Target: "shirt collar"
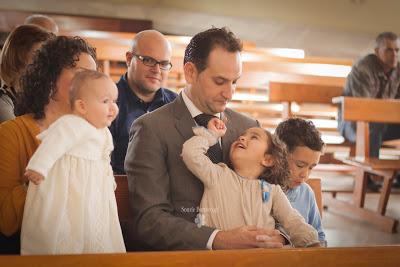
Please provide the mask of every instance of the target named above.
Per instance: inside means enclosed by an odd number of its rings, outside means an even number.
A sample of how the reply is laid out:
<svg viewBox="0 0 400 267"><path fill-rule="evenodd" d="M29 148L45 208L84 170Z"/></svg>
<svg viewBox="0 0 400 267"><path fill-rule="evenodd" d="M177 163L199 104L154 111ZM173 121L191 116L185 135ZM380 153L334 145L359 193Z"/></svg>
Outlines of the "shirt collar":
<svg viewBox="0 0 400 267"><path fill-rule="evenodd" d="M193 118L194 118L198 115L202 114L203 112L198 109L188 96L185 91L186 90L182 90L182 97L184 102L190 113L192 117ZM221 114L219 113L215 113L217 114L211 114L219 118L221 118Z"/></svg>

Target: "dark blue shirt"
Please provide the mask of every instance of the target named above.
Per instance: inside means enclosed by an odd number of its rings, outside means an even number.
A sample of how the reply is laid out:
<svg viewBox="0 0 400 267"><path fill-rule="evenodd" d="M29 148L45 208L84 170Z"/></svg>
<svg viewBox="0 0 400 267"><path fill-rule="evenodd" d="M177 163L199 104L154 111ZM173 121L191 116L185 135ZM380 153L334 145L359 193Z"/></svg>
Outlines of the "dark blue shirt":
<svg viewBox="0 0 400 267"><path fill-rule="evenodd" d="M118 95L117 104L119 108L119 114L110 126L110 130L113 137L114 149L111 158L111 164L115 174L125 174L124 168L124 164L129 138L129 133L131 125L137 118L162 106L172 101L176 98L177 94L174 92L164 88L160 88L156 93L152 102L147 103L136 96L129 86L127 80L127 74L123 74L117 84L118 90Z"/></svg>

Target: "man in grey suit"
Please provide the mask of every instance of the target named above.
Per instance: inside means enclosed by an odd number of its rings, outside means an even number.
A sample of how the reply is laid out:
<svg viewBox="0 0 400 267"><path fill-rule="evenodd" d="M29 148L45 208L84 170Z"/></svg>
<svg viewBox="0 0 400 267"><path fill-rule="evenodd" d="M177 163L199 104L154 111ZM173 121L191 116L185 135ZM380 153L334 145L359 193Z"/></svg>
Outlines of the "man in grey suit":
<svg viewBox="0 0 400 267"><path fill-rule="evenodd" d="M155 250L224 249L266 247L282 247L283 239L277 230L268 230L247 226L227 231L221 231L196 224L198 209L203 192L203 185L185 166L180 156L183 143L193 135L192 127L196 125L195 117L202 113L226 118L227 133L220 141L223 162L229 163L229 152L231 143L246 129L258 125L258 122L225 107L231 99L238 80L242 73L241 50L242 46L240 40L235 37L233 33L224 28L212 28L194 36L185 50L184 72L187 85L181 94L172 102L136 120L130 131L130 140L125 161L125 168L128 178L131 206L134 216L131 231L132 239L136 248Z"/></svg>

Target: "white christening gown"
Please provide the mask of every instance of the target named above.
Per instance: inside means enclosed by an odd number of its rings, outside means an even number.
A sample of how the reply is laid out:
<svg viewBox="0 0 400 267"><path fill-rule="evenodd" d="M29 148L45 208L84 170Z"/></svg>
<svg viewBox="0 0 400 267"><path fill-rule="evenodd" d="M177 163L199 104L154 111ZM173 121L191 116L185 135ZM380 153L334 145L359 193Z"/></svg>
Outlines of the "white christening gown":
<svg viewBox="0 0 400 267"><path fill-rule="evenodd" d="M112 138L108 128L97 129L85 120L75 115L65 115L60 118L38 136L42 142L30 160L27 168L40 173L46 177L40 185L29 184L25 205L21 233L21 254L70 254L89 253L126 252L118 217L115 195L115 182L110 164L110 154L113 148Z"/></svg>

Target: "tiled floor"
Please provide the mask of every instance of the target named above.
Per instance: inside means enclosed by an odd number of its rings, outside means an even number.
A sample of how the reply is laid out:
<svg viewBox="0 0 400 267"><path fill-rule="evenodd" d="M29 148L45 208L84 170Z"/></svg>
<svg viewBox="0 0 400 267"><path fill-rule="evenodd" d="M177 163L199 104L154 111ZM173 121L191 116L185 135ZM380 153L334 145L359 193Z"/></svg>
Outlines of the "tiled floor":
<svg viewBox="0 0 400 267"><path fill-rule="evenodd" d="M323 211L323 223L327 237L329 247L367 246L376 245L381 245L400 244L400 233L387 233L380 230L375 226L348 214L346 215L340 211L328 210ZM322 184L323 188L337 186L343 188L351 189L353 181L351 177L340 175L326 176L322 179ZM397 193L390 196L387 209L387 215L396 219L400 220L400 194ZM376 209L379 197L379 194L375 193L367 193L365 206L371 209ZM337 198L342 199L350 200L353 194L349 193L338 193ZM323 193L323 199L324 203L328 203L332 195L328 193ZM400 226L397 230L400 231Z"/></svg>
<svg viewBox="0 0 400 267"><path fill-rule="evenodd" d="M348 214L345 217L342 212L330 210L329 209L324 211L323 216L323 223L327 237L329 247L357 246L384 245L395 244L400 244L400 233L387 233L380 230L375 226L359 219ZM391 195L388 204L387 215L400 220L400 195L396 195ZM365 206L373 209L377 206L379 194L367 194L366 202ZM349 194L339 194L337 198L344 199L350 199L351 195ZM324 196L324 200L327 201L328 196Z"/></svg>

